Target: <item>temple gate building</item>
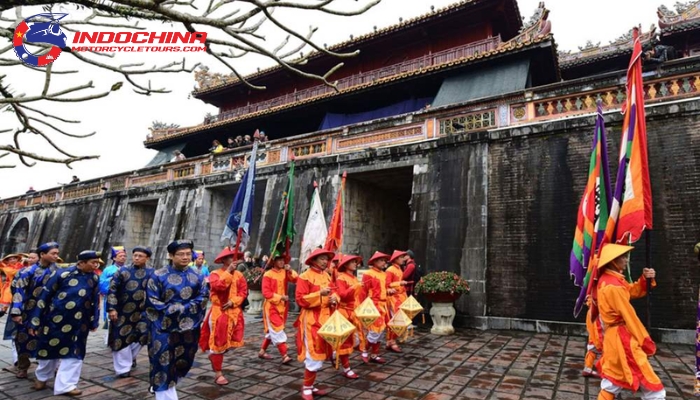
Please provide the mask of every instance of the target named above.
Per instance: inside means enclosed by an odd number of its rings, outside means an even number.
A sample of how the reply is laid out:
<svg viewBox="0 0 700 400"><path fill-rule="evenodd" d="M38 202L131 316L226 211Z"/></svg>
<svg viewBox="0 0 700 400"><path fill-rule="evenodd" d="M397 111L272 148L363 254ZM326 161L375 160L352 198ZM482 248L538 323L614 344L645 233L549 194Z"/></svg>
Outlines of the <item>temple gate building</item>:
<svg viewBox="0 0 700 400"><path fill-rule="evenodd" d="M174 238L192 238L211 260L224 244L219 239L236 191L249 161L250 145L210 155L211 142L263 130L270 140L260 145L250 251L267 255L291 156L296 160L294 217L298 234L291 255L298 257L314 181L318 181L326 218L330 220L343 171L347 171L344 252L369 257L375 250L412 249L424 269L454 271L469 281L472 293L456 303L462 323L478 327L525 329L572 329L574 303L578 290L569 278L569 262L578 205L586 181L597 101L604 103L612 178L614 182L621 129L627 65L633 48L630 32L606 45L586 45L578 52L558 53L547 8L542 3L529 21L522 21L516 0L466 0L329 47L338 51L362 50L330 77L338 90L274 66L246 77L250 82L269 88L262 91L252 90L234 77L199 70L194 97L220 108L217 116L206 116L198 126L151 131L144 146L161 152L143 169L0 200L0 250L4 254L28 249L51 239L62 243L61 256L70 261L84 248L107 249L109 245L152 245L155 265L164 263L167 243ZM658 286L652 297L653 326L685 330L693 328L700 271L692 249L700 237L700 1L677 13L660 7L658 28L641 30L644 50L666 49L664 58L645 61L644 76L651 180L654 201L653 266L658 270ZM339 60L314 53L305 68L318 73L330 69ZM632 275L640 275L644 260L644 244L640 241L632 257ZM175 149L188 156L185 161L169 162Z"/></svg>

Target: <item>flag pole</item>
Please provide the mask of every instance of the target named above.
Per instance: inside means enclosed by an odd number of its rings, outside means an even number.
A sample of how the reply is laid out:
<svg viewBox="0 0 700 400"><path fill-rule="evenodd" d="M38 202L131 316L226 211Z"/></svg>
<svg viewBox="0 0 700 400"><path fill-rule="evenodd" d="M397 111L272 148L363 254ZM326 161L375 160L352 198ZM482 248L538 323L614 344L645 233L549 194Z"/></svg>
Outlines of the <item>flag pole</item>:
<svg viewBox="0 0 700 400"><path fill-rule="evenodd" d="M652 279L648 278L644 278L646 279L647 294L646 299L646 315L647 329L650 330L651 328L651 306L652 284ZM646 268L652 268L651 263L651 233L648 228L645 232L645 246Z"/></svg>
<svg viewBox="0 0 700 400"><path fill-rule="evenodd" d="M242 227L237 229L237 237L235 246L234 251L234 259L235 261L238 257L240 244L241 242L241 237L243 232L243 228Z"/></svg>

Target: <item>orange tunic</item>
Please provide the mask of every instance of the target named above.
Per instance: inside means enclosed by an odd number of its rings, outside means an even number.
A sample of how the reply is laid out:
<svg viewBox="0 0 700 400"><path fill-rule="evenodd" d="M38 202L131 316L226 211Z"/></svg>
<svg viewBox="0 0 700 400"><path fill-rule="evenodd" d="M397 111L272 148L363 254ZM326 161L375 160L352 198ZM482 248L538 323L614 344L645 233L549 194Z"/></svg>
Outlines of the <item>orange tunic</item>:
<svg viewBox="0 0 700 400"><path fill-rule="evenodd" d="M663 389L663 385L648 361L648 357L655 354L656 348L655 344L637 316L635 311L630 303L631 298L643 297L646 293L646 279L642 278L633 284L629 284L622 274L606 269L598 283L598 307L604 331L603 344L603 352L598 368L602 376L617 386L627 389L636 391L641 386L651 391L659 391Z"/></svg>
<svg viewBox="0 0 700 400"><path fill-rule="evenodd" d="M247 283L241 272L237 271L230 273L224 269L220 269L211 273L209 277L211 308L202 325L202 333L200 339L200 346L203 351L210 350L215 353L223 353L229 349L244 346L244 318L241 307L248 294ZM225 310L221 309L230 300L233 306Z"/></svg>
<svg viewBox="0 0 700 400"><path fill-rule="evenodd" d="M298 276L296 272L292 270L288 271L281 269L272 268L263 274L262 285L262 293L265 299L263 306L263 313L265 314L263 319L264 331L267 335L269 331L270 327L276 332L284 331L289 309L289 303L286 301L281 301L282 297L287 295L288 291L288 283L293 283L297 281Z"/></svg>
<svg viewBox="0 0 700 400"><path fill-rule="evenodd" d="M18 262L11 265L4 263L0 263L0 271L4 276L4 282L0 281L0 305L8 306L12 303L11 284L15 275L25 266L21 263Z"/></svg>
<svg viewBox="0 0 700 400"><path fill-rule="evenodd" d="M396 289L395 293L389 297L389 305L392 316L399 311L400 307L407 298L405 287L400 283L403 279L403 272L399 266L395 265L391 265L386 271L386 282L387 288Z"/></svg>
<svg viewBox="0 0 700 400"><path fill-rule="evenodd" d="M305 361L307 350L312 360L323 361L330 358L332 349L322 337L318 335L318 331L331 315L330 298L335 297L338 301L338 295L332 292L329 296L322 296L320 292L322 288L332 287L329 274L312 266L299 276L296 287L296 300L301 309L299 316L294 326L298 329L296 340L298 356L298 361Z"/></svg>
<svg viewBox="0 0 700 400"><path fill-rule="evenodd" d="M355 314L355 309L361 302L364 297L363 289L361 284L353 274L346 272L339 272L337 279L337 293L340 299L338 309L338 311L356 327L356 334L358 334L360 343L360 350L364 351L365 347L365 343L362 324ZM354 342L355 334L353 334L342 344L338 354L341 355L348 355L352 353L354 346Z"/></svg>
<svg viewBox="0 0 700 400"><path fill-rule="evenodd" d="M591 320L591 313L592 315L590 300L587 300L588 310L586 316L586 326L588 334L588 345L594 345L598 351L602 351L602 328L599 317L594 321Z"/></svg>
<svg viewBox="0 0 700 400"><path fill-rule="evenodd" d="M372 268L363 274L363 283L366 296L369 296L380 313L380 317L369 327L369 330L376 333L380 333L384 331L390 319L387 307L387 295L386 274L384 271L374 268Z"/></svg>

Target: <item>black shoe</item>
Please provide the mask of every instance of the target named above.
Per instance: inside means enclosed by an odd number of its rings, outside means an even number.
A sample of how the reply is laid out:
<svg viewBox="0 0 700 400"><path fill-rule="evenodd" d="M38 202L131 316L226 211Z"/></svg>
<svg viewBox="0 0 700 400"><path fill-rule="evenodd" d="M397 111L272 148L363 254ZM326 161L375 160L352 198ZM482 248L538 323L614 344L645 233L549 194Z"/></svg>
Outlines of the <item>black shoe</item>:
<svg viewBox="0 0 700 400"><path fill-rule="evenodd" d="M137 361L135 360L133 360L132 364L132 368L135 368L137 365Z"/></svg>
<svg viewBox="0 0 700 400"><path fill-rule="evenodd" d="M115 377L119 379L127 378L131 376L129 371L128 373L127 371L127 373L120 374Z"/></svg>

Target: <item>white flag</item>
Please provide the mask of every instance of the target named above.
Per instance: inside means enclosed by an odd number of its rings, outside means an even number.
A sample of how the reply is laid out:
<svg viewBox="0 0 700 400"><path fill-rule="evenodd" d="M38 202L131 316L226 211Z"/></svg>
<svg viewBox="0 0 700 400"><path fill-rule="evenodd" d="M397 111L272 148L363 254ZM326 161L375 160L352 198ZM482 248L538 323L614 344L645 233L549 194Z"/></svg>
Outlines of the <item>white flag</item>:
<svg viewBox="0 0 700 400"><path fill-rule="evenodd" d="M315 188L312 196L310 212L306 224L302 239L300 258L301 270L304 270L304 262L313 250L324 245L328 233L325 219L319 195L318 188Z"/></svg>

